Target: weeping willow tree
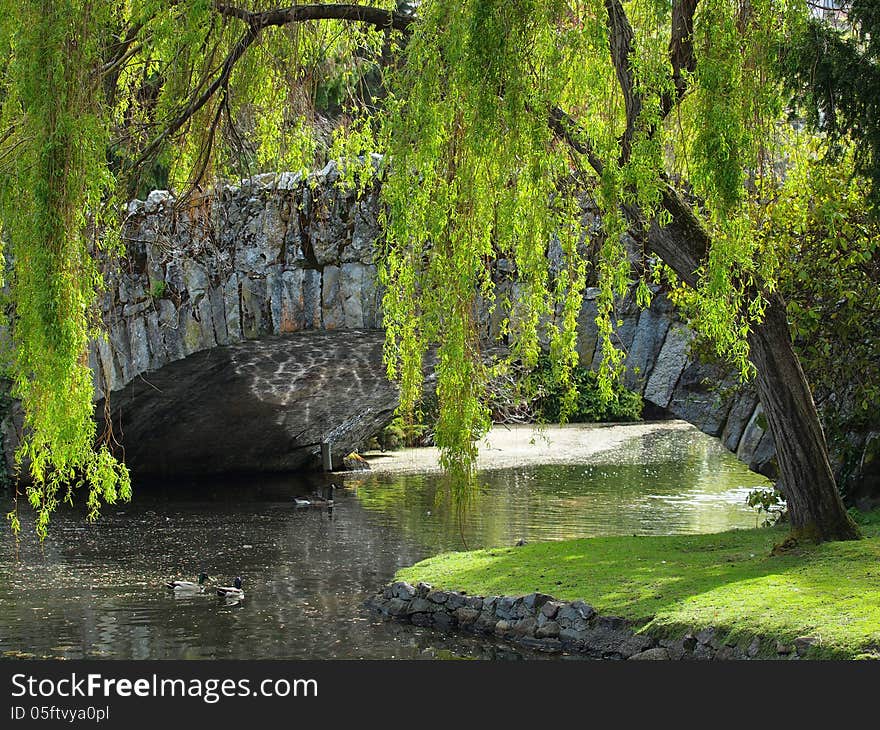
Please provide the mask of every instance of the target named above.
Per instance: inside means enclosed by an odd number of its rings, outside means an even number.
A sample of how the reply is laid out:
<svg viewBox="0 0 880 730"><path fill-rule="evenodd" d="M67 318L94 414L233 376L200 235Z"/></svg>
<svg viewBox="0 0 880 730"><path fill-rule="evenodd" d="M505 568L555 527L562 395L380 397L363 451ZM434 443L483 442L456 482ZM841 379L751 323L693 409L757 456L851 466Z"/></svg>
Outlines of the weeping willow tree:
<svg viewBox="0 0 880 730"><path fill-rule="evenodd" d="M476 439L489 425L483 394L487 373L477 332L479 318L487 305L501 317L515 358L530 366L548 349L558 381L567 384L574 364L577 319L589 266L595 266L600 288L601 383L609 395L625 359L612 345L616 299L634 286L640 304L649 303L649 279L667 280L694 315L694 323L746 377L755 376L774 441L795 537L821 540L857 537L837 493L816 408L792 344L778 283L786 268L770 237L760 235L764 207L774 198L789 163L784 93L777 77L779 55L808 19L806 0L487 0L297 4L284 8L261 2L7 3L0 41L10 51L4 72L2 157L15 161L15 182L4 182L2 218L20 284L13 284L16 384L28 414L33 502L51 507L54 492L75 472L108 501L127 491L124 468L89 446L90 387L82 357L90 330L90 303L97 285L85 231L95 228L116 186L137 187L138 177L158 168L182 192L224 176L283 166L307 169L323 154L344 158L342 184L381 187L385 206L381 266L388 374L401 383L403 410L414 408L421 394L425 355L434 345L440 412L436 437L458 501L463 503L473 482ZM602 243L597 262L582 259L582 205L587 194L602 210ZM33 67L41 42L63 63L49 90L35 80ZM51 372L34 355L57 329L68 334ZM69 170L59 182L47 137L66 140ZM515 297L495 286L499 259L515 270ZM622 240L628 234L642 247L645 258L635 277ZM332 137L317 135L322 108L338 107ZM35 290L59 293L56 301L27 314ZM54 29L53 35L11 18L23 9ZM36 195L42 179L54 180L53 196ZM33 198L28 215L14 200L20 193ZM77 134L55 137L58 125ZM383 153L378 169L369 155Z"/></svg>
<svg viewBox="0 0 880 730"><path fill-rule="evenodd" d="M9 289L14 312L12 332L12 394L22 400L28 436L17 456L29 462L28 500L37 512L36 529L44 537L50 514L61 498L71 500L75 486L88 484L88 511L93 518L102 503L129 497L130 485L127 469L113 458L106 445L96 445L96 428L92 416L92 376L85 357L88 341L98 333L92 311L99 280L94 254L105 201L111 194L113 182L106 165L108 120L96 98L96 71L100 63L100 32L109 20L107 9L74 0L70 2L3 2L0 11L0 51L6 59L0 89L2 134L0 192L0 222L8 260L13 264ZM9 516L15 531L19 526L17 512Z"/></svg>

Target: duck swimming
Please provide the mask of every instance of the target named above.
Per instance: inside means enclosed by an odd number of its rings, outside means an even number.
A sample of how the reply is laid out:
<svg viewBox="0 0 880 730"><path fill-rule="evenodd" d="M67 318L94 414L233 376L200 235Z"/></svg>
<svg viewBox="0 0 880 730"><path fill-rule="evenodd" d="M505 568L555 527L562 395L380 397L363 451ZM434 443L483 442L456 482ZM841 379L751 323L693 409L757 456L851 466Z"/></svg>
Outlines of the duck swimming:
<svg viewBox="0 0 880 730"><path fill-rule="evenodd" d="M315 492L308 498L298 496L294 498L294 505L297 507L332 507L334 504L334 491L338 488L336 484L330 484L326 492L320 493Z"/></svg>
<svg viewBox="0 0 880 730"><path fill-rule="evenodd" d="M205 582L209 577L207 573L201 572L198 577L197 583L191 581L181 580L174 580L166 583L166 587L177 594L196 593L202 593L205 589Z"/></svg>
<svg viewBox="0 0 880 730"><path fill-rule="evenodd" d="M240 577L236 577L233 582L233 586L220 586L216 588L217 595L222 597L234 599L240 599L244 598L244 592L242 588L242 580Z"/></svg>

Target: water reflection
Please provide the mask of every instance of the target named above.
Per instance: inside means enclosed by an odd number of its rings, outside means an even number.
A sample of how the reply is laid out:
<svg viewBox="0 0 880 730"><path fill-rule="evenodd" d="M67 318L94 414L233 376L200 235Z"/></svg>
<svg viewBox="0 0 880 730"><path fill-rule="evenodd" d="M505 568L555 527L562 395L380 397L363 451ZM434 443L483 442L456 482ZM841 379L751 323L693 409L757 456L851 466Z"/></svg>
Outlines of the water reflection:
<svg viewBox="0 0 880 730"><path fill-rule="evenodd" d="M456 655L495 659L520 656L508 648L463 637L441 637L430 631L380 622L360 608L368 593L388 581L398 568L442 550L461 549L459 527L442 497L437 476L348 476L331 517L325 509L294 509L293 496L310 493L320 482L282 477L193 484L173 483L138 485L134 503L106 512L96 525L87 525L77 510L60 511L43 546L27 534L18 547L5 529L0 536L0 655L17 656L148 658L412 658ZM580 465L524 467L484 473L482 492L462 528L470 547L599 534L698 532L754 525L754 514L744 507L744 493L764 480L750 473L714 442L698 433L678 431L646 435ZM163 586L167 578L194 578L202 568L218 583L228 584L235 575L242 575L247 598L239 605L231 605L211 594L177 598Z"/></svg>
<svg viewBox="0 0 880 730"><path fill-rule="evenodd" d="M366 508L392 517L401 530L418 537L435 551L461 549L462 531L469 546L512 545L518 540L553 540L616 534L676 534L715 532L737 527L755 526L757 516L744 504L749 490L769 484L766 479L745 469L719 442L695 430L662 430L646 434L574 465L541 465L482 472L473 509L466 513L459 525L438 476L421 474L365 474L347 481Z"/></svg>

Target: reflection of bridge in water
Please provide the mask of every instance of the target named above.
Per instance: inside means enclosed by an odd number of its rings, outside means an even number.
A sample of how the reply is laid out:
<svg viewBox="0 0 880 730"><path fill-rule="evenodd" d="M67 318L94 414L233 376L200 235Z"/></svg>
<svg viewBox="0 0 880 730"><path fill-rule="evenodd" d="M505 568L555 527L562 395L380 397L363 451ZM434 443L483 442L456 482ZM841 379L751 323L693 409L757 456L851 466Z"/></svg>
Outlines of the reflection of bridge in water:
<svg viewBox="0 0 880 730"><path fill-rule="evenodd" d="M384 380L380 304L373 248L380 235L375 191L359 201L338 188L333 164L306 180L288 173L261 176L175 208L168 194L160 191L131 204L123 232L128 257L106 275L109 285L102 307L109 338L94 345L89 356L99 396L110 393L115 436L123 443L127 462L139 472L183 473L290 469L320 460L320 443L330 441L337 455L352 450L387 423L396 404L396 389ZM773 445L753 393L737 389L735 380L716 366L701 365L690 357L691 332L677 319L666 297L657 296L651 308L642 312L629 301L619 303L617 340L627 353L628 386L641 391L648 402L716 437L753 468L773 473ZM583 363L597 366L594 292L588 291L580 317L579 349ZM487 339L497 324L486 316ZM16 439L6 438L8 451Z"/></svg>

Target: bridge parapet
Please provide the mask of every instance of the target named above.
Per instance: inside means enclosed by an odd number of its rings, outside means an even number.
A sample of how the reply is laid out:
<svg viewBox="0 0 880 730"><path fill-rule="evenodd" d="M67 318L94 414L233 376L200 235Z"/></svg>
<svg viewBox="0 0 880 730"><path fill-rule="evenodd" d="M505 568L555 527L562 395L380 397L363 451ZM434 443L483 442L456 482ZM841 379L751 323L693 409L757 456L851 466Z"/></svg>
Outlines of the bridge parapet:
<svg viewBox="0 0 880 730"><path fill-rule="evenodd" d="M373 190L359 200L336 185L338 173L333 163L307 178L291 173L263 175L179 202L166 191L153 191L145 201L132 201L122 230L127 256L105 271L108 287L101 308L109 336L91 347L90 363L95 374L96 399L124 387L137 376L206 349L266 336L311 330L378 329L382 326L373 252L379 234L377 193Z"/></svg>

